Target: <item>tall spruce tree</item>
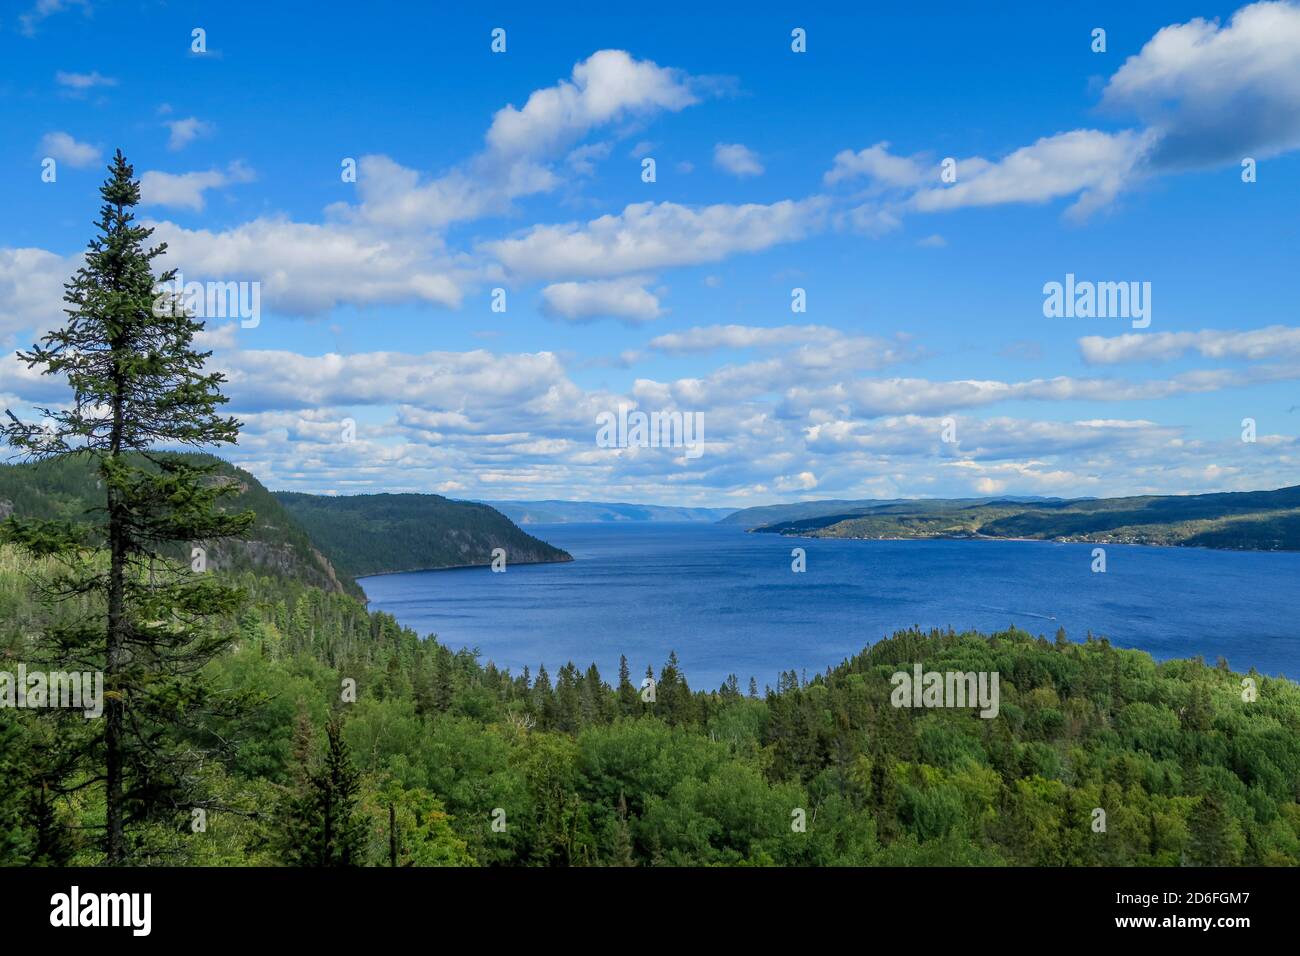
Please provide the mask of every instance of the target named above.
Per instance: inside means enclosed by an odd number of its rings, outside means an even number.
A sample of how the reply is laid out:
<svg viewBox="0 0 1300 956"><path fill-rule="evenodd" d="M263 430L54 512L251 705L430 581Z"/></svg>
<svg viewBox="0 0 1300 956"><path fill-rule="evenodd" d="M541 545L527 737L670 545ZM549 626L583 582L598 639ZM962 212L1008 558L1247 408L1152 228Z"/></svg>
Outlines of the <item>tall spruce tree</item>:
<svg viewBox="0 0 1300 956"><path fill-rule="evenodd" d="M146 245L153 231L135 224L132 209L140 202L140 187L120 150L100 191L104 203L82 266L65 288L66 323L17 356L30 368L65 380L72 394L60 408L37 408L41 421L23 422L10 411L4 438L30 460L72 455L90 459L104 494L103 505L89 514L90 524L8 518L4 535L34 557L57 559L62 570L43 591L50 601L73 599L90 611L42 636L41 656L71 668L103 671L105 714L86 735L69 787L84 788L89 780L102 786L105 811L104 857L109 866L128 863L130 829L143 822L180 825L193 801L203 749L190 732L206 714L231 706L202 679L202 669L231 639L211 626L211 616L228 614L237 608L240 594L207 574L192 573L185 547L241 535L253 521L253 512L234 514L222 509L220 500L238 490L201 459L164 450L179 447L209 448L237 441L239 422L220 415L222 375L203 370L210 353L196 350L192 340L204 327L173 297L154 290L175 280L175 269L154 276L153 265L167 247Z"/></svg>
<svg viewBox="0 0 1300 956"><path fill-rule="evenodd" d="M356 867L364 864L366 822L359 808L361 776L351 759L348 747L342 737L342 720L334 714L326 724L325 752L317 756L309 720L300 712L295 740L294 784L286 790L276 813L271 843L283 863L292 866L325 867Z"/></svg>
<svg viewBox="0 0 1300 956"><path fill-rule="evenodd" d="M630 670L626 656L621 654L619 667L618 690L617 688L619 713L623 716L632 716L640 711L640 700L637 690L631 682L630 677Z"/></svg>

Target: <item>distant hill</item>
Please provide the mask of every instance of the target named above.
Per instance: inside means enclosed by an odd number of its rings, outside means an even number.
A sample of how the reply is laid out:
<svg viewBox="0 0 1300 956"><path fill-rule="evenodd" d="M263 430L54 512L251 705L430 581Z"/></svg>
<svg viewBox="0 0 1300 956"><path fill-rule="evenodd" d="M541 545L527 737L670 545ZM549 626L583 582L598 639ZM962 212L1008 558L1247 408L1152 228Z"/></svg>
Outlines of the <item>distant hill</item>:
<svg viewBox="0 0 1300 956"><path fill-rule="evenodd" d="M211 543L208 547L209 568L236 573L247 570L365 599L355 577L385 572L489 564L493 547L505 548L509 564L572 560L569 555L523 532L507 518L487 505L451 500L435 495L368 495L337 497L268 491L253 474L211 455L192 454L184 456L217 466L217 473L239 483L240 493L226 501L227 509L254 511L257 517L247 539ZM93 509L102 508L102 494L90 460L74 455L39 463L0 465L0 514L86 522L94 520Z"/></svg>
<svg viewBox="0 0 1300 956"><path fill-rule="evenodd" d="M506 516L486 504L453 500L434 494L385 494L330 496L280 492L275 495L341 572L358 577L381 573L490 564L493 549L505 549L507 565L571 561L571 555L519 530Z"/></svg>
<svg viewBox="0 0 1300 956"><path fill-rule="evenodd" d="M1300 485L1271 491L1073 500L1045 500L989 499L976 503L921 501L889 503L862 511L774 522L754 529L761 532L814 537L880 539L948 537L991 538L1019 538L1108 543L1190 546L1247 550L1300 550Z"/></svg>
<svg viewBox="0 0 1300 956"><path fill-rule="evenodd" d="M834 516L838 519L869 513L882 507L905 505L918 510L979 505L994 501L1039 502L1059 502L1066 499L1032 497L1007 497L999 499L989 498L936 499L868 499L854 500L832 499L752 507L731 513L718 523L756 529L781 523L827 519Z"/></svg>
<svg viewBox="0 0 1300 956"><path fill-rule="evenodd" d="M590 502L557 500L535 501L491 501L486 503L519 524L551 523L602 522L715 522L733 513L732 509L679 507L622 503Z"/></svg>
<svg viewBox="0 0 1300 956"><path fill-rule="evenodd" d="M251 473L210 455L192 454L184 456L200 462L217 465L218 473L238 482L241 492L225 501L227 509L255 511L257 518L247 539L212 543L208 549L208 567L233 572L249 570L363 598L363 591L350 576L337 570L300 525ZM103 508L103 494L90 459L79 456L67 456L42 462L0 465L0 519L14 513L19 516L85 522L96 520L92 509Z"/></svg>

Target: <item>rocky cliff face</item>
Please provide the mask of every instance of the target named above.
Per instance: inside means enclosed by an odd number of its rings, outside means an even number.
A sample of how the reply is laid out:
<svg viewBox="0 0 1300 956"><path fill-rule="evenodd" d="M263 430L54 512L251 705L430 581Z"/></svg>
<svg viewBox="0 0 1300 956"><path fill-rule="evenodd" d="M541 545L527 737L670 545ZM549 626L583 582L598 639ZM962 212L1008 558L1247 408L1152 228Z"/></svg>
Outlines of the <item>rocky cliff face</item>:
<svg viewBox="0 0 1300 956"><path fill-rule="evenodd" d="M339 576L330 561L314 547L308 549L306 556L291 544L273 542L251 538L216 543L208 552L209 567L215 570L252 570L259 574L294 579L321 590L338 593L355 593L357 586L350 579L345 583Z"/></svg>

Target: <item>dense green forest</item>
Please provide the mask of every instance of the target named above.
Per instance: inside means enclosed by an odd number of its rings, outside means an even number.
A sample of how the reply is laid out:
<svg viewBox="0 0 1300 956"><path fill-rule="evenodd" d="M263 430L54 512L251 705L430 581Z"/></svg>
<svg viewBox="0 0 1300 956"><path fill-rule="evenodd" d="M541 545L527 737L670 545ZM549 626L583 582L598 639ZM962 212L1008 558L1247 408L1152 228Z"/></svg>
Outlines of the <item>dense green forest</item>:
<svg viewBox="0 0 1300 956"><path fill-rule="evenodd" d="M887 503L850 511L777 521L754 529L761 532L814 537L879 539L945 537L1021 538L1154 545L1170 545L1247 550L1300 550L1300 485L1271 491L1175 496L1151 496L1105 499L1017 501L1009 499L976 502L919 500Z"/></svg>
<svg viewBox="0 0 1300 956"><path fill-rule="evenodd" d="M692 691L675 656L658 669L654 704L641 700L642 661L611 678L571 663L512 675L468 650L454 651L343 595L247 570L232 575L247 596L244 608L212 625L238 635L230 651L210 663L207 676L243 701L238 713L210 714L185 729L191 746L216 755L203 766L196 804L162 809L131 832L131 860L139 864L562 865L1057 865L1300 864L1300 686L1254 674L1259 697L1244 702L1241 675L1198 661L1155 662L1143 652L1117 649L1104 640L1051 640L1014 630L996 634L900 632L811 680L786 672L771 689L733 678L716 691ZM11 864L99 863L103 807L93 783L54 800L63 735L77 733L83 717L47 710L0 710L0 861ZM983 720L972 711L891 707L889 675L916 662L929 669L1000 672L1002 704L997 719ZM35 567L6 548L0 555L0 652L13 669L50 613L30 597ZM1106 832L1092 829L1096 808L1106 812ZM196 833L194 810L204 809L204 828Z"/></svg>
<svg viewBox="0 0 1300 956"><path fill-rule="evenodd" d="M237 571L252 569L286 580L304 582L329 590L343 591L364 600L364 593L350 576L338 573L296 520L252 474L210 454L185 453L173 457L215 468L218 479L236 483L237 491L227 506L234 510L252 510L257 519L244 538L208 543L208 563L214 570ZM102 483L89 457L67 455L35 462L0 465L0 520L12 516L28 519L59 520L85 524L104 511ZM178 545L169 550L175 557L189 560L188 552ZM134 460L147 464L139 455Z"/></svg>
<svg viewBox="0 0 1300 956"><path fill-rule="evenodd" d="M508 564L542 563L572 560L567 553L521 531L503 514L486 504L453 500L432 494L388 494L329 496L284 492L275 495L341 572L356 576L397 571L488 565L494 549L504 549Z"/></svg>
<svg viewBox="0 0 1300 956"><path fill-rule="evenodd" d="M246 538L212 543L208 561L216 568L231 571L250 569L365 598L354 577L385 572L488 564L494 547L505 548L508 563L534 563L572 560L567 553L521 531L509 519L488 505L451 500L437 495L363 495L340 497L270 492L250 473L212 455L192 453L178 457L215 468L219 476L236 484L238 492L229 499L229 509L253 511L257 517ZM66 456L28 463L0 464L0 520L13 515L25 518L82 522L103 509L102 488L89 458Z"/></svg>

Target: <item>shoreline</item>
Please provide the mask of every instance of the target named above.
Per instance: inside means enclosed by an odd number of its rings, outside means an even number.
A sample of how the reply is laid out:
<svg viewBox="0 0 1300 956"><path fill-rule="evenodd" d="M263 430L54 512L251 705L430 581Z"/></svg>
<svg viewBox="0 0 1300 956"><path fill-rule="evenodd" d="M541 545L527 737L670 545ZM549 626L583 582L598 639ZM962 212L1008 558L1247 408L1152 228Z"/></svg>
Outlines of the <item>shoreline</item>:
<svg viewBox="0 0 1300 956"><path fill-rule="evenodd" d="M1300 554L1300 549L1276 548L1231 548L1172 543L1128 542L1085 539L1039 538L1002 536L937 534L933 535L868 537L862 536L832 536L803 533L769 532L758 528L746 529L746 533L757 534L773 534L779 537L816 540L867 541L968 541L1005 542L1030 542L1048 544L1076 544L1089 545L1181 549L1231 553Z"/></svg>
<svg viewBox="0 0 1300 956"><path fill-rule="evenodd" d="M491 561L482 563L450 565L371 572L361 575L354 575L352 579L359 583L367 578L398 574L459 570L479 568L490 568ZM575 559L569 554L565 559L547 560L521 561L510 562L507 558L507 568L510 564L521 565L556 564L572 563Z"/></svg>

